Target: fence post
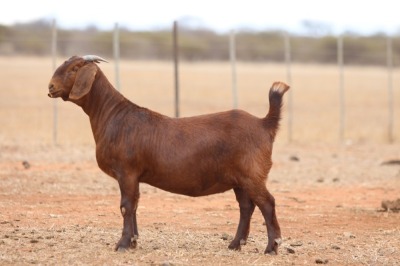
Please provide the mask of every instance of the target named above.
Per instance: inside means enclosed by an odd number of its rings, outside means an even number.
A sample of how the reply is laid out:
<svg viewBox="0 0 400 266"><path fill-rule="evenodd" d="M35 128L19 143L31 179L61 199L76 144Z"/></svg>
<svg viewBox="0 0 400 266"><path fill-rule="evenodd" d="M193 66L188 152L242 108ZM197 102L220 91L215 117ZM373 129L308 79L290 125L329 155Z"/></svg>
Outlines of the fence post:
<svg viewBox="0 0 400 266"><path fill-rule="evenodd" d="M54 72L56 68L57 47L57 28L56 21L57 20L53 19L52 24L52 41L51 45L52 55L52 66ZM58 99L53 99L53 144L56 145L58 141Z"/></svg>
<svg viewBox="0 0 400 266"><path fill-rule="evenodd" d="M238 101L237 88L236 69L236 53L235 36L235 32L233 29L230 34L230 58L232 74L232 85L233 105L233 109L237 109L238 107Z"/></svg>
<svg viewBox="0 0 400 266"><path fill-rule="evenodd" d="M173 44L174 64L174 69L175 89L175 116L177 119L180 115L179 104L179 68L178 64L179 60L178 56L179 52L178 41L178 25L177 21L173 21Z"/></svg>
<svg viewBox="0 0 400 266"><path fill-rule="evenodd" d="M388 107L389 111L388 124L388 140L391 144L394 140L393 127L394 115L393 84L393 79L392 75L393 69L393 56L392 39L389 35L387 38L387 59L388 81Z"/></svg>
<svg viewBox="0 0 400 266"><path fill-rule="evenodd" d="M115 76L116 88L119 92L121 90L120 81L120 69L119 65L120 61L120 52L119 33L119 28L118 23L115 23L114 33L113 38L113 49L115 65Z"/></svg>
<svg viewBox="0 0 400 266"><path fill-rule="evenodd" d="M342 144L344 140L345 128L345 103L344 82L344 77L343 72L344 68L343 55L343 37L341 34L338 38L337 45L337 57L339 72L339 90L340 112L340 116L339 137L340 141Z"/></svg>
<svg viewBox="0 0 400 266"><path fill-rule="evenodd" d="M287 74L287 82L291 87L292 85L291 64L291 51L290 40L290 36L288 32L285 32L284 35L285 58L285 59ZM288 141L292 143L293 122L293 90L289 90L288 99Z"/></svg>

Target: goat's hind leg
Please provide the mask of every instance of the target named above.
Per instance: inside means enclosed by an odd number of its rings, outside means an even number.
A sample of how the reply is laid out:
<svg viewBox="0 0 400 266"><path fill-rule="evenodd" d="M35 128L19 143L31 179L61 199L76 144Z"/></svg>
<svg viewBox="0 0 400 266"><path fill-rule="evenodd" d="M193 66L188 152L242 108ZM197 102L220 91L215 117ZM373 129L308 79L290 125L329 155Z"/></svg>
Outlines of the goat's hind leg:
<svg viewBox="0 0 400 266"><path fill-rule="evenodd" d="M255 204L252 201L247 193L243 189L239 188L235 188L234 190L240 209L240 216L239 223L235 237L230 244L228 248L234 250L240 250L242 245L246 243L249 233L250 229L250 221L255 208Z"/></svg>
<svg viewBox="0 0 400 266"><path fill-rule="evenodd" d="M246 189L250 196L253 201L261 211L266 223L268 238L268 243L264 253L267 254L277 254L279 245L281 244L281 233L279 223L278 224L275 208L275 200L273 196L269 192L265 186L265 184L260 182L260 184L253 184L251 188Z"/></svg>
<svg viewBox="0 0 400 266"><path fill-rule="evenodd" d="M123 217L123 228L122 235L120 239L115 248L116 251L124 251L130 248L135 248L137 244L138 232L136 220L136 213L139 197L139 185L136 177L127 176L119 179L119 184L121 192L121 203L120 207L121 213Z"/></svg>
<svg viewBox="0 0 400 266"><path fill-rule="evenodd" d="M278 248L282 241L280 227L277 219L275 207L275 201L274 197L271 195L267 189L267 201L263 207L259 207L263 215L265 220L268 233L268 244L264 253L267 254L277 254L278 252Z"/></svg>

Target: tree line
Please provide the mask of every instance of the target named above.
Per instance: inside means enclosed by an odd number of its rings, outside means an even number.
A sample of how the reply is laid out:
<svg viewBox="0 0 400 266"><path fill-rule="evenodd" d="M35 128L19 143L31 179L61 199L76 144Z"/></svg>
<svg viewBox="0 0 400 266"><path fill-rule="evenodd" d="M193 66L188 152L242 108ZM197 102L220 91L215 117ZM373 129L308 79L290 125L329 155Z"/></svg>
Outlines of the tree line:
<svg viewBox="0 0 400 266"><path fill-rule="evenodd" d="M52 27L51 22L44 20L9 26L0 25L0 55L38 55L47 56L51 54ZM121 28L119 32L120 44L120 54L122 59L165 60L172 60L173 41L171 29L163 29L148 31L132 31L126 28ZM181 60L192 61L206 60L223 61L229 60L229 33L218 33L209 29L201 28L194 29L180 25L178 38L179 50L179 56ZM262 31L240 30L236 32L236 58L241 61L262 62L284 62L285 56L284 35L282 31ZM95 54L110 58L113 56L113 30L100 30L93 26L82 30L70 29L57 29L57 52L59 56L67 57L72 55ZM383 34L376 34L368 36L363 36L352 33L343 34L343 52L345 64L386 65L386 57L387 37ZM293 62L310 63L322 63L331 64L337 62L337 36L328 35L320 36L310 36L290 34L291 59ZM400 58L400 38L394 36L392 40L394 64L399 63L397 58Z"/></svg>

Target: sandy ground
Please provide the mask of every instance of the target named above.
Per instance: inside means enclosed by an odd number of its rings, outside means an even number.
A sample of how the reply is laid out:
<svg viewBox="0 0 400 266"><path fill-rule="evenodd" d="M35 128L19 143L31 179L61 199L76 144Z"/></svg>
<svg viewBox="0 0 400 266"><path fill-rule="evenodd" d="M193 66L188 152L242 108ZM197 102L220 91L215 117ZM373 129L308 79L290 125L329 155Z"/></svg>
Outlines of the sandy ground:
<svg viewBox="0 0 400 266"><path fill-rule="evenodd" d="M249 242L239 251L230 251L227 247L235 233L239 213L233 192L197 198L186 197L165 192L143 184L138 212L139 238L137 248L124 253L114 252L114 245L119 239L122 227L122 219L119 212L119 189L116 181L100 172L94 160L94 149L90 146L36 146L2 145L0 151L0 265L26 264L97 265L301 265L319 264L342 265L397 265L400 260L400 213L382 210L381 205L382 200L394 200L400 197L400 165L381 165L386 161L400 158L399 145L360 145L356 146L296 145L279 144L274 149L274 165L266 185L276 198L278 217L284 239L277 256L263 255L266 244L266 231L260 212L256 209L252 221Z"/></svg>
<svg viewBox="0 0 400 266"><path fill-rule="evenodd" d="M384 161L400 160L400 119L393 120L393 144L388 144L388 116L387 73L383 67L346 67L344 72L346 114L343 144L339 144L339 121L338 70L336 66L292 65L293 135L289 145L289 93L285 100L282 125L278 135L273 157L274 163L267 186L276 199L278 216L284 240L277 256L264 255L267 237L261 214L257 208L252 219L250 238L241 251L230 251L227 247L235 233L239 217L238 205L232 191L207 197L191 198L168 193L142 184L138 220L140 236L137 248L125 253L114 252L114 247L121 235L122 219L119 209L119 189L116 181L102 173L95 162L94 143L87 116L73 104L47 98L47 86L53 72L50 58L0 57L0 265L56 264L63 265L305 265L319 264L340 265L400 265L400 213L380 208L383 200L393 201L400 198L400 164L381 165ZM187 116L226 110L232 108L231 74L229 63L204 62L186 63L181 64L181 115ZM122 61L121 66L122 93L136 103L167 115L173 115L173 68L171 62L138 62ZM239 63L237 67L239 107L257 116L264 116L268 108L267 92L273 81L286 79L286 67L282 64L261 64ZM394 118L398 117L400 110L399 100L400 69L396 68L393 74ZM100 65L110 80L114 81L113 62ZM54 146L54 105L58 107L57 140Z"/></svg>

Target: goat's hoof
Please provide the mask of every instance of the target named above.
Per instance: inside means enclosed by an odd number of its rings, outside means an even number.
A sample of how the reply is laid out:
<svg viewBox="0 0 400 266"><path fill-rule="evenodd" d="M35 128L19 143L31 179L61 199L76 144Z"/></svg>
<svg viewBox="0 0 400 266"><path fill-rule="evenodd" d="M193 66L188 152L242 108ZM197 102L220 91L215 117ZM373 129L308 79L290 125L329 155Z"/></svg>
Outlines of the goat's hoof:
<svg viewBox="0 0 400 266"><path fill-rule="evenodd" d="M273 255L277 255L278 253L278 247L279 246L275 245L271 248L267 247L265 251L264 250L264 254Z"/></svg>
<svg viewBox="0 0 400 266"><path fill-rule="evenodd" d="M273 249L273 251L265 251L265 254L270 255L277 255L277 251L276 253Z"/></svg>
<svg viewBox="0 0 400 266"><path fill-rule="evenodd" d="M121 253L129 251L127 250L129 249L122 247L117 247L116 250L117 252L121 252Z"/></svg>
<svg viewBox="0 0 400 266"><path fill-rule="evenodd" d="M283 242L281 238L276 238L273 243L271 247L269 246L271 245L268 245L264 253L265 254L273 255L277 255L278 253L278 248L282 243Z"/></svg>
<svg viewBox="0 0 400 266"><path fill-rule="evenodd" d="M136 248L137 244L137 236L133 236L135 237L127 238L121 238L117 244L115 248L115 251L122 252L128 251L131 248Z"/></svg>
<svg viewBox="0 0 400 266"><path fill-rule="evenodd" d="M242 245L246 245L246 240L242 239L240 241L234 240L232 241L228 247L228 248L232 250L236 250L240 251Z"/></svg>
<svg viewBox="0 0 400 266"><path fill-rule="evenodd" d="M241 248L240 244L235 243L231 243L228 247L230 250L234 250L239 251L241 250Z"/></svg>

